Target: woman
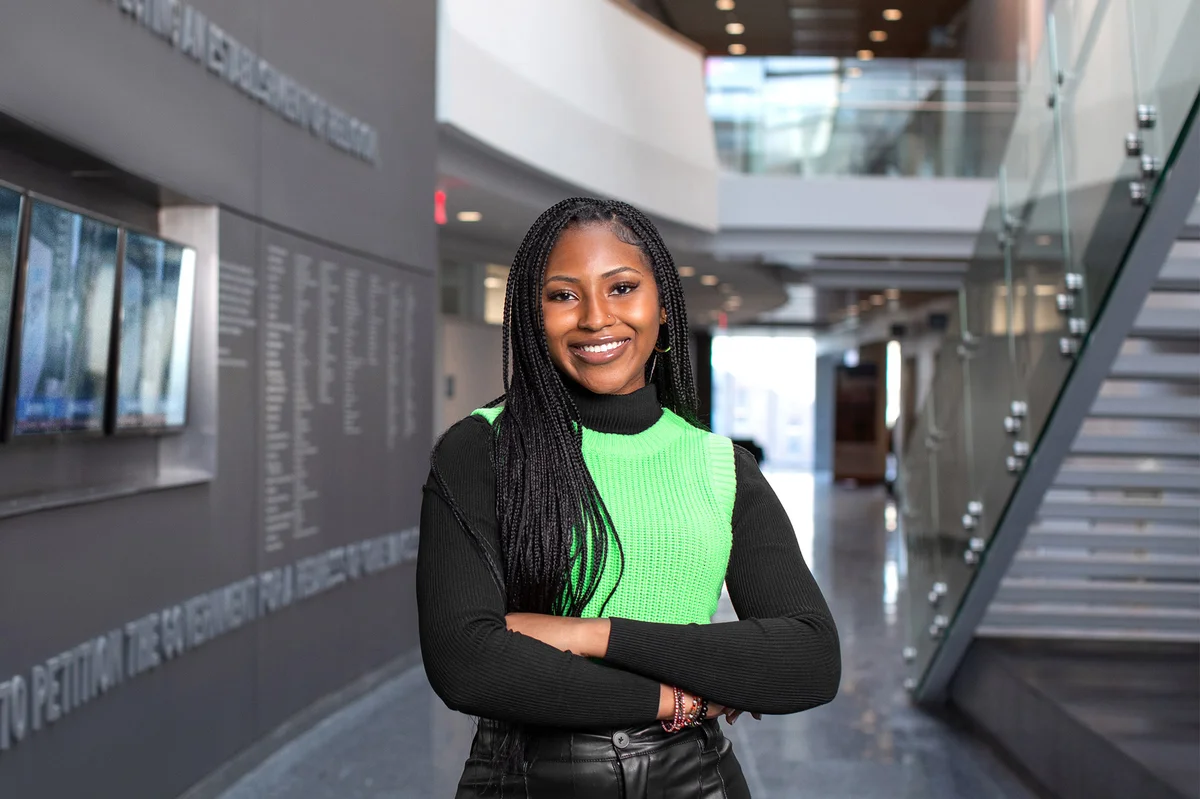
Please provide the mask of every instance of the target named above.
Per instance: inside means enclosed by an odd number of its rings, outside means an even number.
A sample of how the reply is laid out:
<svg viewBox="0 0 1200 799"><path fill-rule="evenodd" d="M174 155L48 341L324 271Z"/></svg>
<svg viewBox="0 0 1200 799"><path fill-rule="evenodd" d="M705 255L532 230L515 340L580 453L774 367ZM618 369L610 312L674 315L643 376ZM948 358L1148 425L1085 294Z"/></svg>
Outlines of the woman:
<svg viewBox="0 0 1200 799"><path fill-rule="evenodd" d="M435 447L423 510L417 580L421 643L429 683L450 708L482 718L456 796L546 799L605 797L748 797L745 779L717 720L720 715L794 713L831 701L841 678L839 646L833 619L802 557L788 517L750 455L699 426L683 291L671 257L650 220L625 203L576 198L555 205L535 222L515 256L508 283L503 331L505 396L454 425ZM710 625L724 582L740 621Z"/></svg>

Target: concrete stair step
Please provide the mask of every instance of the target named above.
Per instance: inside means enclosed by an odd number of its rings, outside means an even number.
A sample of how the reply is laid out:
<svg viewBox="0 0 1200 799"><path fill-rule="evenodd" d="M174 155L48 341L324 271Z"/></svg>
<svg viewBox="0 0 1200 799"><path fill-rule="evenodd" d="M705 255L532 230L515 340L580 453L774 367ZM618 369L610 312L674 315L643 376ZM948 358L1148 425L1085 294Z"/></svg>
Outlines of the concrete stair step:
<svg viewBox="0 0 1200 799"><path fill-rule="evenodd" d="M1075 550L1144 552L1165 555L1180 555L1200 557L1200 528L1176 527L1161 527L1141 528L1130 526L1102 528L1084 528L1042 523L1029 528L1023 545L1024 549L1062 549Z"/></svg>
<svg viewBox="0 0 1200 799"><path fill-rule="evenodd" d="M994 601L1006 603L1026 603L1093 604L1111 606L1173 607L1188 609L1200 609L1200 583L1111 580L1080 578L1066 578L1006 577L1002 582Z"/></svg>
<svg viewBox="0 0 1200 799"><path fill-rule="evenodd" d="M1014 578L1054 578L1120 580L1170 581L1200 583L1200 557L1134 553L1104 553L1065 550L1023 550L1018 551L1009 569L1008 576Z"/></svg>
<svg viewBox="0 0 1200 799"><path fill-rule="evenodd" d="M1105 456L1132 456L1200 459L1200 436L1192 435L1159 436L1137 435L1102 435L1083 433L1077 437L1071 448L1071 454L1076 455Z"/></svg>
<svg viewBox="0 0 1200 799"><path fill-rule="evenodd" d="M1159 469L1137 469L1130 467L1081 467L1067 466L1054 479L1053 488L1120 490L1150 490L1200 492L1200 468L1177 467L1173 466Z"/></svg>
<svg viewBox="0 0 1200 799"><path fill-rule="evenodd" d="M1145 419L1190 420L1200 419L1200 397L1184 396L1127 397L1101 396L1095 401L1089 414L1090 417L1113 419Z"/></svg>
<svg viewBox="0 0 1200 799"><path fill-rule="evenodd" d="M1200 355L1182 354L1124 354L1117 357L1111 369L1110 376L1116 378L1142 380L1165 380L1193 382L1200 382Z"/></svg>
<svg viewBox="0 0 1200 799"><path fill-rule="evenodd" d="M1135 521L1174 522L1195 526L1200 533L1200 499L1186 498L1139 499L1129 498L1086 498L1072 499L1047 497L1038 512L1040 519L1075 519Z"/></svg>

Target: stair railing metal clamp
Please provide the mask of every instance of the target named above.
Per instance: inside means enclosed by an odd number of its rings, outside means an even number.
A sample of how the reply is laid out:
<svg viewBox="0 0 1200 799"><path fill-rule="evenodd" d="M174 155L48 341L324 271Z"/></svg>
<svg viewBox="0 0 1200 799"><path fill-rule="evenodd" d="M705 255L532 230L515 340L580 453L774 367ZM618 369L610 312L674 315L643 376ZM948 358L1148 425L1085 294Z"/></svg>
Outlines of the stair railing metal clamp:
<svg viewBox="0 0 1200 799"><path fill-rule="evenodd" d="M948 587L946 583L942 581L938 581L933 584L927 596L930 605L937 607L940 603L942 599L948 592Z"/></svg>

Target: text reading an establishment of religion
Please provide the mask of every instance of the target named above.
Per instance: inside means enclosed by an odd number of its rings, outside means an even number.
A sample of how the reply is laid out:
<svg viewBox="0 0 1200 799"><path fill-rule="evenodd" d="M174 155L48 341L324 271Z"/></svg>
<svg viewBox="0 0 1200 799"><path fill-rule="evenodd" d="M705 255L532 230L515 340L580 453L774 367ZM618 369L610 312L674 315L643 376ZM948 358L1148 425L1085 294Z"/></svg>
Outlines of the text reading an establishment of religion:
<svg viewBox="0 0 1200 799"><path fill-rule="evenodd" d="M169 43L178 51L273 112L334 147L371 164L378 166L380 159L377 131L373 127L346 113L299 83L230 35L199 11L180 0L107 0L144 28Z"/></svg>
<svg viewBox="0 0 1200 799"><path fill-rule="evenodd" d="M33 666L26 674L16 674L0 682L0 754L125 683L159 667L249 623L344 585L416 560L418 529L409 529L339 547L258 574L158 610L89 639Z"/></svg>

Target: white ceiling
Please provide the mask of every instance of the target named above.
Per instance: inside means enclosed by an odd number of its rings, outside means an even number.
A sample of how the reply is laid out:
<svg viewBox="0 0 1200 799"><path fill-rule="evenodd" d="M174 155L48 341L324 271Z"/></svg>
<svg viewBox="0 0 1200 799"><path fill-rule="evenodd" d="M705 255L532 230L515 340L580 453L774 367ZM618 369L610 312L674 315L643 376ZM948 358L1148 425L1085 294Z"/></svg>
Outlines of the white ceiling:
<svg viewBox="0 0 1200 799"><path fill-rule="evenodd" d="M446 193L447 223L439 229L440 257L450 261L468 261L509 264L528 228L545 209L568 196L588 196L587 190L565 184L509 159L460 133L444 126L439 141L439 189ZM692 325L700 326L712 325L730 297L741 298L737 309L726 310L729 324L753 321L758 315L782 305L787 299L785 287L773 272L748 257L719 259L711 255L711 234L659 219L654 220L678 266L692 266L697 275L683 278ZM473 222L458 221L457 216L461 211L478 212L482 218ZM699 279L704 275L713 275L720 281L716 287L704 286Z"/></svg>

